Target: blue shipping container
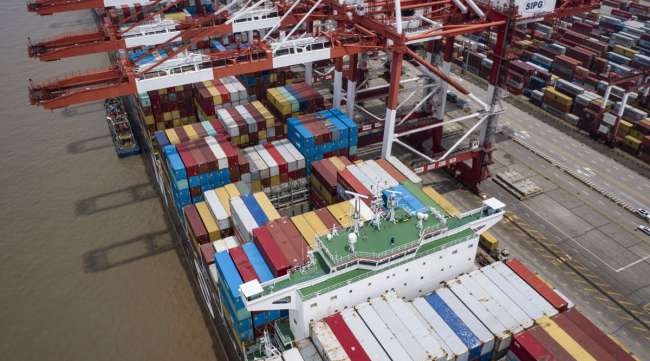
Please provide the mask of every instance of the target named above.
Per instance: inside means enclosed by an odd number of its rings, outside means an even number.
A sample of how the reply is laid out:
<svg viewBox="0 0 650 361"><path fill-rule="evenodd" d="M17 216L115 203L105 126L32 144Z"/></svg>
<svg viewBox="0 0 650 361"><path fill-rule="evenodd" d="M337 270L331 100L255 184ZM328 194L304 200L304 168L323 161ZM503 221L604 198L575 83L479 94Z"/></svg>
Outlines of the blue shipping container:
<svg viewBox="0 0 650 361"><path fill-rule="evenodd" d="M252 195L248 194L243 196L242 195L242 200L250 212L253 216L258 226L262 226L268 222L268 219L256 200Z"/></svg>

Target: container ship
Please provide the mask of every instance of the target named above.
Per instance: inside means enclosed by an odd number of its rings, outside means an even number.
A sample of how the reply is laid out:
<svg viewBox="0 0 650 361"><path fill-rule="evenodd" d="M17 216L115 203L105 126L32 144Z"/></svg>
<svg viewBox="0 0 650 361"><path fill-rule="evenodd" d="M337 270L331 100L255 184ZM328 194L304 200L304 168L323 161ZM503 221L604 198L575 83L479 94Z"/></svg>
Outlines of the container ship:
<svg viewBox="0 0 650 361"><path fill-rule="evenodd" d="M223 346L227 360L507 360L633 360L632 356L603 333L574 307L573 303L516 259L498 260L497 242L486 231L502 219L505 205L496 198L484 199L478 208L461 213L417 174L443 167L473 191L488 177L497 87L507 86L500 78L513 67L492 66L490 76L492 98L484 102L447 75L457 53L453 37L498 27L496 65L506 58L505 41L543 19L589 12L597 3L563 4L552 2L535 11L520 0L513 8L497 2L384 3L342 1L291 2L141 1L119 0L89 1L34 0L27 9L42 15L82 9L96 9L98 30L29 43L29 55L45 61L98 52L110 52L112 67L51 82L30 85L31 102L50 109L119 96L133 121L165 207L178 235L178 244L217 343ZM482 110L443 122L447 99L475 102ZM479 119L466 133L443 146L444 127L469 119ZM480 244L497 259L481 268L476 261ZM392 150L393 144L406 150L403 154ZM378 110L386 112L385 119L372 113ZM480 127L479 139L469 136ZM413 70L421 74L408 79Z"/></svg>

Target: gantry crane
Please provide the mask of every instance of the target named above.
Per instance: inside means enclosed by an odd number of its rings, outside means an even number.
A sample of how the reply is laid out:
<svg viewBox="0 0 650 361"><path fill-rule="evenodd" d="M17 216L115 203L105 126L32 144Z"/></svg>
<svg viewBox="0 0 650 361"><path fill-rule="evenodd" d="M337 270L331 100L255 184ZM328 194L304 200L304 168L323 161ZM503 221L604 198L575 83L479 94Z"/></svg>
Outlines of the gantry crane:
<svg viewBox="0 0 650 361"><path fill-rule="evenodd" d="M489 176L488 166L491 162L493 124L499 112L500 74L502 65L509 57L507 49L514 26L520 23L566 16L589 11L598 5L594 0L562 1L542 11L519 10L530 0L517 0L517 6L508 1L478 2L471 0L382 0L374 1L352 0L246 0L235 1L216 7L214 12L197 16L165 27L161 16L179 1L144 1L140 15L117 24L104 21L96 35L79 35L78 41L57 41L33 44L30 53L46 60L95 52L145 47L145 51L134 59L122 57L109 68L39 84L30 81L30 99L32 103L50 109L117 96L123 96L230 76L277 69L300 64L305 65L307 82L311 77L311 63L327 60L333 61L333 106L342 107L344 102L347 113L352 117L355 110L359 58L369 52L385 51L390 59L390 81L387 85L386 112L383 121L382 157L391 158L393 143L397 143L425 160L425 164L416 168L416 173L444 167L451 169L459 179L471 189L478 192L478 184ZM497 32L497 44L490 54L493 64L489 79L488 100L483 100L471 93L449 75L454 36L489 30ZM403 61L412 62L430 82L427 94L404 116L398 119L399 99ZM477 112L455 119L444 120L444 101L448 85L481 107ZM212 52L196 48L197 43L212 37L246 32L249 46L218 52ZM401 132L399 127L427 102L436 99L437 109L425 126ZM449 149L442 149L442 127L449 123L478 119ZM59 0L38 0L42 10L47 3L50 9L63 9L63 4L79 3L92 7L118 2L123 5L133 1L124 0L85 1ZM412 137L433 138L432 152L422 152L404 140ZM474 148L461 150L459 146L474 132L480 133ZM443 44L441 67L434 65L434 44ZM157 61L142 63L144 57L162 49L167 51ZM424 57L411 47L423 44L426 51ZM161 31L147 32L147 27L153 27ZM313 26L317 21L328 26ZM343 94L344 78L347 83Z"/></svg>

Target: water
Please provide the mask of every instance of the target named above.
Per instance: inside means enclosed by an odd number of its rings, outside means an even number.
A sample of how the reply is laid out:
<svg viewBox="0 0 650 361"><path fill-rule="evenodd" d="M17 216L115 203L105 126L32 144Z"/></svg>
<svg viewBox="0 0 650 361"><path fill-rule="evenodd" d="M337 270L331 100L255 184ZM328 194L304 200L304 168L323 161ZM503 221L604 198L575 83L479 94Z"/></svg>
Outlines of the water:
<svg viewBox="0 0 650 361"><path fill-rule="evenodd" d="M160 202L148 180L142 158L134 157L121 160L116 157L103 117L101 104L91 104L73 109L69 114L48 111L30 106L27 97L27 78L44 79L71 71L95 68L107 63L105 54L45 63L26 57L26 39L29 34L34 38L58 34L94 24L88 11L45 17L27 13L24 0L7 0L0 8L0 83L0 201L0 354L3 360L208 360L217 358L205 322L169 233Z"/></svg>

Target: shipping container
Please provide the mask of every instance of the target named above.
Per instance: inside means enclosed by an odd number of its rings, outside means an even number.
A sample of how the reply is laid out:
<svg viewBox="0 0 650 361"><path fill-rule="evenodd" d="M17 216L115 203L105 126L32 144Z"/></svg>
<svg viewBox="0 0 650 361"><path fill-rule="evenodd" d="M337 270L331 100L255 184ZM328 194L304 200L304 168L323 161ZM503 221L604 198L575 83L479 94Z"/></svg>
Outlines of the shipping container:
<svg viewBox="0 0 650 361"><path fill-rule="evenodd" d="M207 232L209 237L209 241L213 242L221 238L220 230L206 202L199 202L195 204L195 205L201 219Z"/></svg>
<svg viewBox="0 0 650 361"><path fill-rule="evenodd" d="M363 320L363 321L390 358L392 360L403 360L407 361L412 360L408 353L390 329L386 325L372 306L368 303L363 303L354 307Z"/></svg>
<svg viewBox="0 0 650 361"><path fill-rule="evenodd" d="M489 300L478 301L473 293L475 290L471 285L468 289L460 279L454 279L445 284L463 303L490 331L495 337L495 344L494 351L498 354L508 349L511 340L511 336L508 330L508 326L502 322L511 323L515 322L507 315L501 315L499 310L491 304L489 305L484 305L484 302Z"/></svg>
<svg viewBox="0 0 650 361"><path fill-rule="evenodd" d="M316 249L316 234L315 230L311 227L303 215L299 215L297 216L291 217L291 221L297 229L301 234L311 249Z"/></svg>
<svg viewBox="0 0 650 361"><path fill-rule="evenodd" d="M258 278L256 273L246 254L241 246L232 248L228 251L244 283L252 281Z"/></svg>
<svg viewBox="0 0 650 361"><path fill-rule="evenodd" d="M223 296L233 301L236 310L237 309L245 308L239 293L239 288L243 282L243 281L229 253L230 252L218 252L215 257L215 261L221 282L220 283L228 293Z"/></svg>
<svg viewBox="0 0 650 361"><path fill-rule="evenodd" d="M592 356L567 333L548 317L544 316L536 321L538 325L569 353L574 359L582 361L592 361L597 360Z"/></svg>
<svg viewBox="0 0 650 361"><path fill-rule="evenodd" d="M481 268L481 273L489 279L493 285L501 291L524 312L531 321L543 316L544 312L538 308L536 304L527 298L526 295L522 294L518 288L512 284L495 269L493 265L489 265ZM530 326L526 326L528 329Z"/></svg>
<svg viewBox="0 0 650 361"><path fill-rule="evenodd" d="M446 360L448 355L443 348L440 343L437 336L425 321L411 305L398 296L393 292L384 295L384 299L388 304L393 312L399 317L410 333L428 354L428 359L435 360Z"/></svg>
<svg viewBox="0 0 650 361"><path fill-rule="evenodd" d="M467 349L468 357L471 361L483 356L491 354L493 343L493 339L490 333L471 313L457 298L447 290L441 289L442 293L438 291L426 296L425 300L436 314L438 314L454 333L463 343ZM444 301L442 297L449 298L448 302ZM422 311L427 308L421 307ZM483 339L479 338L482 333Z"/></svg>
<svg viewBox="0 0 650 361"><path fill-rule="evenodd" d="M522 264L522 263L515 259L506 261L506 265L522 279L534 289L554 307L561 312L567 310L568 303L535 274Z"/></svg>
<svg viewBox="0 0 650 361"><path fill-rule="evenodd" d="M421 297L417 297L412 302L412 306L428 324L435 333L439 342L448 355L448 360L465 361L469 360L469 349L464 343L425 299ZM480 354L480 343L475 339L477 345L475 358L478 358ZM472 332L467 330L470 334Z"/></svg>
<svg viewBox="0 0 650 361"><path fill-rule="evenodd" d="M401 184L403 182L407 180L405 176L401 173L393 166L387 161L384 159L379 159L375 162L384 169L387 173L391 175L391 177Z"/></svg>
<svg viewBox="0 0 650 361"><path fill-rule="evenodd" d="M396 315L383 297L379 297L371 299L370 304L388 328L401 344L402 344L412 360L419 361L429 360L430 356L410 332L408 326L403 323L402 315Z"/></svg>
<svg viewBox="0 0 650 361"><path fill-rule="evenodd" d="M596 359L600 361L616 361L617 359L608 353L597 341L593 339L567 318L566 313L562 313L553 318L553 320L556 324L572 338L587 352Z"/></svg>
<svg viewBox="0 0 650 361"><path fill-rule="evenodd" d="M252 235L253 229L258 228L259 226L241 197L234 197L230 199L230 204L233 224L236 232L243 241L248 242L252 241Z"/></svg>
<svg viewBox="0 0 650 361"><path fill-rule="evenodd" d="M274 240L269 230L265 227L254 229L253 234L253 239L259 250L275 277L278 277L286 274L290 266L286 258L278 244Z"/></svg>
<svg viewBox="0 0 650 361"><path fill-rule="evenodd" d="M311 323L310 330L310 336L317 350L318 350L324 361L352 361L347 355L345 351L327 323L323 321L316 321Z"/></svg>
<svg viewBox="0 0 650 361"><path fill-rule="evenodd" d="M321 208L314 211L321 221L327 228L329 230L331 230L334 226L338 229L342 228L341 227L341 224L337 221L327 209L328 208Z"/></svg>
<svg viewBox="0 0 650 361"><path fill-rule="evenodd" d="M301 355L297 348L293 348L287 350L282 353L282 360L287 361L305 361L305 360Z"/></svg>
<svg viewBox="0 0 650 361"><path fill-rule="evenodd" d="M624 350L615 342L598 328L588 319L577 310L575 309L570 309L564 313L569 320L577 326L581 330L592 338L609 354L613 356L616 360L625 361L632 361L635 359Z"/></svg>
<svg viewBox="0 0 650 361"><path fill-rule="evenodd" d="M322 357L321 357L316 348L309 337L305 339L296 341L296 347L305 361L323 361Z"/></svg>
<svg viewBox="0 0 650 361"><path fill-rule="evenodd" d="M328 325L337 339L348 356L353 361L372 361L360 343L345 322L340 313L335 314L327 317L324 320Z"/></svg>
<svg viewBox="0 0 650 361"><path fill-rule="evenodd" d="M189 232L191 237L198 249L198 244L208 243L209 239L208 234L194 205L189 205L184 208L184 212L186 223L188 226Z"/></svg>
<svg viewBox="0 0 650 361"><path fill-rule="evenodd" d="M547 350L528 332L523 332L514 337L509 351L508 358L513 360L522 361L531 361L546 360L550 361L555 359L551 353Z"/></svg>
<svg viewBox="0 0 650 361"><path fill-rule="evenodd" d="M508 288L506 292L502 291L500 287L499 287L487 278L484 273L479 270L476 270L468 275L475 280L477 284L485 291L500 305L502 309L510 315L518 324L526 330L534 325L534 320L530 317L514 302L510 298L514 292L512 288ZM514 334L518 333L519 331L513 329L509 330Z"/></svg>
<svg viewBox="0 0 650 361"><path fill-rule="evenodd" d="M373 335L364 322L359 314L353 309L349 308L341 312L341 316L350 330L370 359L374 361L390 361L390 359L384 350L382 346Z"/></svg>
<svg viewBox="0 0 650 361"><path fill-rule="evenodd" d="M352 226L352 222L351 213L352 209L348 202L341 202L328 206L327 209L338 222L342 227L347 228Z"/></svg>
<svg viewBox="0 0 650 361"><path fill-rule="evenodd" d="M258 278L260 283L263 283L271 280L274 278L272 273L268 266L264 260L256 245L252 242L248 242L241 246L246 255Z"/></svg>
<svg viewBox="0 0 650 361"><path fill-rule="evenodd" d="M570 354L545 331L539 326L535 326L526 332L531 334L541 345L553 355L555 359L563 361L577 361Z"/></svg>
<svg viewBox="0 0 650 361"><path fill-rule="evenodd" d="M329 231L325 224L321 220L318 216L313 210L309 212L305 213L304 212L303 217L314 231L317 236L325 236Z"/></svg>
<svg viewBox="0 0 650 361"><path fill-rule="evenodd" d="M535 307L538 309L544 314L550 317L555 316L558 312L554 307L521 278L502 262L496 262L490 266L519 291L524 297L529 307ZM533 317L533 319L537 319L539 317Z"/></svg>

